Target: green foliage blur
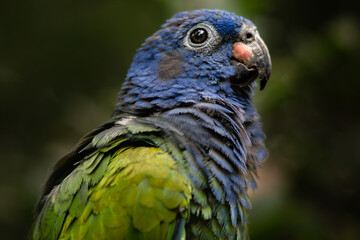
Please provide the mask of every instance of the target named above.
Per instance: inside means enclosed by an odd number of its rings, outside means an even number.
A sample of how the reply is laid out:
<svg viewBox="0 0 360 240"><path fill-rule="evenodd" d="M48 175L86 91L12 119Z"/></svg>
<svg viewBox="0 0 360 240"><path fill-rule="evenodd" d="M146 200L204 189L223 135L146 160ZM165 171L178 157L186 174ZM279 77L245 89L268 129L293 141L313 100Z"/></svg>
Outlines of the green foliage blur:
<svg viewBox="0 0 360 240"><path fill-rule="evenodd" d="M1 111L0 158L0 225L1 239L26 239L32 220L32 211L51 166L72 148L80 137L109 118L118 92L137 48L149 36L167 19L179 11L203 8L215 8L227 10L251 19L256 23L271 53L273 62L273 75L264 91L256 91L256 104L261 115L267 137L269 157L259 178L259 190L251 194L253 205L249 221L250 239L360 239L359 183L360 159L360 94L359 59L360 25L354 5L351 0L344 0L336 4L328 2L308 0L297 1L275 0L187 0L79 1L57 0L51 1L39 0L25 1L0 1L0 107Z"/></svg>

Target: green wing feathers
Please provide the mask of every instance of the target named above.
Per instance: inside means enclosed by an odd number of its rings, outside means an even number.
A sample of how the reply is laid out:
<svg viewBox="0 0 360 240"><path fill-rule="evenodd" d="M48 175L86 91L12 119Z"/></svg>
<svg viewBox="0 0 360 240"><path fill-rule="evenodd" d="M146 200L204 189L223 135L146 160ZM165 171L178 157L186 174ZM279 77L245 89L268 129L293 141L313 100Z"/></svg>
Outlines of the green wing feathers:
<svg viewBox="0 0 360 240"><path fill-rule="evenodd" d="M178 239L185 234L184 223L187 217L191 195L191 189L190 184L181 173L176 163L169 154L156 147L124 147L116 149L124 140L118 139L97 150L77 165L74 171L65 178L60 185L56 186L48 196L42 211L39 215L33 231L33 239L171 239ZM112 153L109 149L115 149Z"/></svg>

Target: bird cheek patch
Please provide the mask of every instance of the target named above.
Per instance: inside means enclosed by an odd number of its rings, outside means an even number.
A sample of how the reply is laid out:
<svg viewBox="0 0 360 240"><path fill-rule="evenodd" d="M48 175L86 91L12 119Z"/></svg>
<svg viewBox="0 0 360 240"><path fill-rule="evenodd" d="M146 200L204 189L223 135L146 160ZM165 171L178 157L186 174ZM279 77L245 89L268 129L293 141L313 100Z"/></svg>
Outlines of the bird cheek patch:
<svg viewBox="0 0 360 240"><path fill-rule="evenodd" d="M159 79L164 81L176 78L177 77L183 72L183 57L178 52L174 51L169 53L168 53L163 56L158 66L158 73Z"/></svg>

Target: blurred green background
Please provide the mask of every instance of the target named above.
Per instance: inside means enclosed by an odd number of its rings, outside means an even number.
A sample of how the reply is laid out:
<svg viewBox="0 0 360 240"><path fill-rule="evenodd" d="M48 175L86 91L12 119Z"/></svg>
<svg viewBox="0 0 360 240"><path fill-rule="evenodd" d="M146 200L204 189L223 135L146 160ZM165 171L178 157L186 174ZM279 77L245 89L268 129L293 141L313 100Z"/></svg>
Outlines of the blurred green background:
<svg viewBox="0 0 360 240"><path fill-rule="evenodd" d="M260 178L258 191L251 193L253 204L249 222L250 235L253 240L260 239L360 239L359 185L360 181L360 119L359 115L360 95L359 58L360 24L354 2L346 0L334 4L330 2L309 0L296 1L278 0L207 0L171 0L95 1L41 0L25 1L0 1L0 105L1 115L0 160L0 225L1 239L25 239L32 220L32 211L50 167L75 144L80 137L109 118L116 97L136 49L149 36L167 19L179 11L201 8L217 8L227 10L251 19L257 24L262 36L269 48L273 62L273 74L265 90L256 92L256 104L263 120L270 154Z"/></svg>

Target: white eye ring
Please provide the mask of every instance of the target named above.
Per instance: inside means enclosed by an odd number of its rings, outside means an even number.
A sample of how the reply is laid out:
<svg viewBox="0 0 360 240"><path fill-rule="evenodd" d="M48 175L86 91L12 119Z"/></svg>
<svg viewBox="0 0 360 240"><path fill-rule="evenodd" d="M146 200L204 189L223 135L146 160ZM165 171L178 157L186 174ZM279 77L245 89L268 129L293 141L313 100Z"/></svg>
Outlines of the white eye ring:
<svg viewBox="0 0 360 240"><path fill-rule="evenodd" d="M205 53L209 51L215 46L221 42L221 38L214 27L211 25L207 23L199 23L191 28L187 33L185 37L183 42L184 46L190 50L198 52L203 52ZM194 43L191 39L191 34L197 29L202 29L206 31L207 33L207 39L200 43Z"/></svg>

